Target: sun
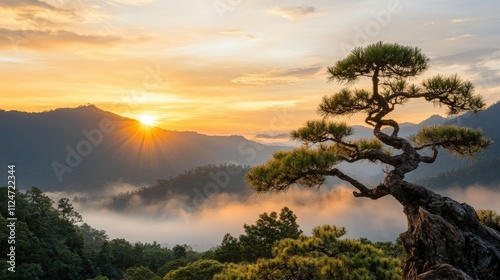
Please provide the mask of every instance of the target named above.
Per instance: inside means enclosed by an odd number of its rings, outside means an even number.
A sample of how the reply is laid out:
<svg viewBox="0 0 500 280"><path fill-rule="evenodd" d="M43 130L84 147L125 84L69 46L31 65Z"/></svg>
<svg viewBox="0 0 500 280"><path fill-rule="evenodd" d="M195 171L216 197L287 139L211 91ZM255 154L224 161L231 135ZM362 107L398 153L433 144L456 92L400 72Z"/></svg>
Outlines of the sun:
<svg viewBox="0 0 500 280"><path fill-rule="evenodd" d="M156 120L153 116L149 115L143 115L139 116L139 119L142 124L148 126L152 126L154 125Z"/></svg>

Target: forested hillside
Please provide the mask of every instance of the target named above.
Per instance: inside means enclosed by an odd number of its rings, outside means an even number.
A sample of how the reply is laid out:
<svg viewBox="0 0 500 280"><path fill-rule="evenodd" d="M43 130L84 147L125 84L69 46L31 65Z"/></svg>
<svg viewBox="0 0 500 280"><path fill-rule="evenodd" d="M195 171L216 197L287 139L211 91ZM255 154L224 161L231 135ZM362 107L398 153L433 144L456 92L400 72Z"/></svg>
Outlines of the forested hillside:
<svg viewBox="0 0 500 280"><path fill-rule="evenodd" d="M186 171L179 175L169 179L162 179L158 181L150 187L146 187L136 191L125 193L112 197L105 206L113 210L118 211L130 210L136 212L141 211L140 207L137 207L137 200L141 201L141 206L153 205L160 203L164 203L169 200L182 197L187 200L187 207L194 209L201 205L207 199L218 194L224 193L236 195L240 197L244 197L248 196L250 192L244 179L250 167L245 167L233 165L205 165Z"/></svg>

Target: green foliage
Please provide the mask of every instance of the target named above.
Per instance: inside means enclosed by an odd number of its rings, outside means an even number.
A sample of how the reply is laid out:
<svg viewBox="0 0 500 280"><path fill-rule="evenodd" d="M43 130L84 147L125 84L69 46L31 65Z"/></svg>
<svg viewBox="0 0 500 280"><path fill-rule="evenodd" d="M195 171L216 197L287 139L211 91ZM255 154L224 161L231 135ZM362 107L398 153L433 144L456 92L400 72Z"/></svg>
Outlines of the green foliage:
<svg viewBox="0 0 500 280"><path fill-rule="evenodd" d="M404 258L404 250L401 238L398 237L395 243L391 242L373 242L365 238L360 238L359 241L364 244L368 244L372 245L377 248L381 249L384 253L385 255L400 259Z"/></svg>
<svg viewBox="0 0 500 280"><path fill-rule="evenodd" d="M110 241L105 240L102 244L99 252L94 262L96 273L107 276L111 279L121 279L128 268L135 266L144 266L151 270L155 271L166 262L171 260L172 253L169 249L162 248L157 244L144 244L138 243L134 245L124 239L114 239Z"/></svg>
<svg viewBox="0 0 500 280"><path fill-rule="evenodd" d="M499 232L500 232L500 216L496 211L483 209L478 209L477 212L479 218L481 223Z"/></svg>
<svg viewBox="0 0 500 280"><path fill-rule="evenodd" d="M261 214L255 224L251 225L244 225L245 234L241 235L237 239L228 234L224 236L221 246L216 249L214 253L215 258L221 262L240 262L244 261L251 262L255 261L260 258L270 258L272 255L272 246L281 240L286 238L297 239L302 233L296 221L297 217L288 207L284 207L281 211L279 215L275 212Z"/></svg>
<svg viewBox="0 0 500 280"><path fill-rule="evenodd" d="M30 263L21 264L17 266L16 267L15 273L1 274L0 275L0 279L14 280L15 279L23 280L27 279L34 280L46 279L44 276L44 272L40 264ZM7 270L7 268L4 269Z"/></svg>
<svg viewBox="0 0 500 280"><path fill-rule="evenodd" d="M173 255L174 259L186 258L187 245L181 246L182 245L177 245L175 246L174 246L172 250L173 250Z"/></svg>
<svg viewBox="0 0 500 280"><path fill-rule="evenodd" d="M181 259L176 259L168 261L162 266L158 269L157 274L157 275L164 276L170 272L176 270L181 267L183 267L194 261L183 258L179 258Z"/></svg>
<svg viewBox="0 0 500 280"><path fill-rule="evenodd" d="M221 263L215 260L199 260L173 271L171 271L162 279L167 280L190 280L194 279L201 280L211 280L214 275L222 271L225 266Z"/></svg>
<svg viewBox="0 0 500 280"><path fill-rule="evenodd" d="M16 266L17 273L15 277L19 279L85 279L91 270L89 262L84 253L83 239L73 224L60 216L58 211L52 207L53 201L38 188L34 187L25 194L16 191L16 258L18 262ZM6 227L7 208L7 188L3 186L0 190L0 205L1 209L0 226ZM2 263L6 263L7 246L2 246L0 250ZM7 270L1 270L0 279L4 278L13 279L11 275L7 275Z"/></svg>
<svg viewBox="0 0 500 280"><path fill-rule="evenodd" d="M240 236L239 240L243 247L245 256L247 261L254 261L260 258L268 258L272 255L271 251L273 245L283 239L288 238L296 239L303 233L296 222L296 216L288 207L284 207L281 211L279 215L275 212L261 214L255 224L251 225L244 225L245 234Z"/></svg>
<svg viewBox="0 0 500 280"><path fill-rule="evenodd" d="M432 100L438 105L447 105L449 109L448 113L451 115L459 113L464 109L462 104L469 108L465 109L476 112L485 107L485 103L481 97L473 93L474 89L474 85L468 81L464 81L457 75L453 75L449 77L439 75L423 81L422 85L425 90L431 92L436 96L440 96L441 97Z"/></svg>
<svg viewBox="0 0 500 280"><path fill-rule="evenodd" d="M471 156L472 155L487 148L492 142L492 140L484 137L481 129L472 129L468 127L460 127L453 125L449 126L443 125L436 125L434 126L429 126L421 128L417 133L410 138L414 142L422 147L437 147L441 146L454 154Z"/></svg>
<svg viewBox="0 0 500 280"><path fill-rule="evenodd" d="M222 263L235 262L235 263L243 261L245 258L244 249L238 238L233 237L230 233L226 233L223 238L220 246L218 246L214 252L214 258Z"/></svg>
<svg viewBox="0 0 500 280"><path fill-rule="evenodd" d="M355 240L343 239L338 239L346 233L345 229L327 225L315 228L311 237L303 236L297 239L284 239L273 247L273 257L268 259L261 259L252 264L232 264L213 278L217 280L230 279L331 279L401 279L401 260L391 256L375 246Z"/></svg>
<svg viewBox="0 0 500 280"><path fill-rule="evenodd" d="M134 244L134 256L141 261L135 263L147 267L153 271L158 271L160 267L161 267L167 262L172 260L174 256L173 251L166 248L162 248L160 245L155 242L151 243L144 243L146 244L138 243Z"/></svg>
<svg viewBox="0 0 500 280"><path fill-rule="evenodd" d="M419 75L427 69L429 59L417 48L387 43L379 42L363 48L359 47L353 50L351 54L336 63L333 67L329 67L330 79L348 83L356 81L360 77L367 77L372 79L373 85L372 92L360 89L342 89L334 95L325 97L319 107L319 113L324 116L349 115L360 112L370 115L375 113L381 108L393 110L389 105L403 104L411 98L422 98L439 106L447 106L449 114L456 114L466 111L472 111L476 112L485 106L483 99L474 93L474 86L470 82L461 80L457 75L446 77L440 75L426 79L420 85L408 84L409 78ZM386 99L382 100L377 98L378 93Z"/></svg>
<svg viewBox="0 0 500 280"><path fill-rule="evenodd" d="M157 269L156 274L162 277L172 271L176 270L180 268L188 265L198 260L208 258L212 253L201 253L193 251L191 247L185 244L183 245L176 245L172 248L171 252L171 256L168 260L163 262L163 265Z"/></svg>
<svg viewBox="0 0 500 280"><path fill-rule="evenodd" d="M84 247L84 251L85 257L90 261L92 268L97 268L101 265L98 259L101 248L104 242L106 242L108 238L105 231L95 229L86 223L84 223L77 227L79 233L83 239Z"/></svg>
<svg viewBox="0 0 500 280"><path fill-rule="evenodd" d="M86 252L90 256L94 271L94 275L100 275L108 277L110 279L123 279L128 268L133 267L145 267L152 272L162 276L166 274L169 270L165 270L164 265L173 263L173 251L166 248L162 248L158 243L137 243L133 245L124 239L118 239L108 240L104 231L95 230L85 224L81 226L85 228ZM175 268L185 265L189 262L185 259L182 264L172 267ZM164 273L159 273L164 269Z"/></svg>
<svg viewBox="0 0 500 280"><path fill-rule="evenodd" d="M318 120L314 121L308 121L305 126L297 130L291 132L291 138L295 140L300 140L306 143L313 143L324 142L330 140L341 140L348 136L353 134L354 131L352 127L348 126L346 123L342 123L328 122L324 120Z"/></svg>
<svg viewBox="0 0 500 280"><path fill-rule="evenodd" d="M148 267L141 266L137 266L135 267L129 267L126 271L124 275L123 280L161 280L161 277L158 276L153 273Z"/></svg>
<svg viewBox="0 0 500 280"><path fill-rule="evenodd" d="M75 211L68 198L61 198L58 202L58 208L57 208L60 214L62 219L68 221L73 224L77 223L82 222L82 217L79 213Z"/></svg>
<svg viewBox="0 0 500 280"><path fill-rule="evenodd" d="M109 279L108 277L99 275L99 276L94 277L96 278L88 279L89 280L109 280Z"/></svg>
<svg viewBox="0 0 500 280"><path fill-rule="evenodd" d="M319 149L309 149L306 147L301 147L288 152L276 152L271 160L265 165L261 165L253 168L247 175L247 181L255 191L278 191L286 189L292 184L297 182L306 186L311 187L319 185L325 181L325 177L321 175L321 171L325 171L334 164L336 164L341 158L331 153L326 153Z"/></svg>
<svg viewBox="0 0 500 280"><path fill-rule="evenodd" d="M351 82L355 81L360 76L372 77L374 72L378 72L380 76L389 78L394 77L410 77L415 76L427 69L429 58L420 52L422 51L418 48L403 46L399 44L392 44L380 42L370 45L364 48L360 47L356 48L345 58L337 62L333 67L329 67L328 71L331 75L331 80Z"/></svg>
<svg viewBox="0 0 500 280"><path fill-rule="evenodd" d="M361 90L344 88L337 93L333 95L329 96L323 96L322 101L318 107L318 113L323 116L326 117L330 115L334 116L349 115L366 110L372 108L370 100L372 95L367 91L362 89Z"/></svg>
<svg viewBox="0 0 500 280"><path fill-rule="evenodd" d="M173 251L162 247L158 243L147 244L138 243L133 245L123 239L117 239L109 240L105 231L95 229L85 223L79 225L73 224L82 217L74 209L67 198L59 200L57 205L39 189L35 187L25 193L16 192L16 261L16 274L10 274L7 270L5 257L7 253L7 246L0 247L0 259L2 264L0 274L0 279L61 279L65 280L80 279L122 279L128 268L143 266L153 272L157 271L168 262L173 261ZM7 188L3 186L0 190L0 226L6 229L7 203ZM8 237L4 231L0 231L0 238L3 242ZM190 261L186 260L182 265L186 265Z"/></svg>
<svg viewBox="0 0 500 280"><path fill-rule="evenodd" d="M355 145L359 151L363 151L370 150L384 153L385 154L389 155L391 154L391 150L384 146L384 145L379 139L373 138L368 139L364 138L360 138L362 139L357 139L350 141L350 144Z"/></svg>

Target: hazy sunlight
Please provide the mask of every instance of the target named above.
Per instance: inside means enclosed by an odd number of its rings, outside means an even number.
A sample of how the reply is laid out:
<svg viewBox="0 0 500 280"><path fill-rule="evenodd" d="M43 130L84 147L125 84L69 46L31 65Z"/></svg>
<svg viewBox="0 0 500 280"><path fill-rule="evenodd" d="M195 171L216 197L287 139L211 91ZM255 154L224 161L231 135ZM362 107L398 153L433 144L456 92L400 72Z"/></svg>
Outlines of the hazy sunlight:
<svg viewBox="0 0 500 280"><path fill-rule="evenodd" d="M156 120L153 116L149 115L141 115L139 118L140 122L145 125L149 126L153 126L154 125Z"/></svg>

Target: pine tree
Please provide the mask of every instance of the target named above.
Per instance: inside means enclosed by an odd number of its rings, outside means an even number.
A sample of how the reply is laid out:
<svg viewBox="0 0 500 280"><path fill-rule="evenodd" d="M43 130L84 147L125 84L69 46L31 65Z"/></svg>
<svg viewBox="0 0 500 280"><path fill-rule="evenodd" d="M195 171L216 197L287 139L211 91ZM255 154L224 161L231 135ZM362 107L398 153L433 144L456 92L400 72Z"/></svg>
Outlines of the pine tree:
<svg viewBox="0 0 500 280"><path fill-rule="evenodd" d="M471 156L489 146L491 140L483 136L482 131L459 126L436 126L424 127L412 137L404 138L399 136L400 125L388 115L411 100L424 100L446 108L450 116L466 112L477 112L485 107L482 97L475 93L473 84L456 75L448 76L439 75L422 80L419 84L410 82L428 68L429 59L419 48L390 43L379 42L368 46L356 48L345 58L328 68L329 80L348 85L331 96L324 96L317 111L324 118L309 121L302 127L291 133L292 138L303 142L304 146L288 152L278 152L265 164L254 168L247 174L247 181L256 192L270 192L283 191L296 184L311 188L321 185L327 176L334 176L348 182L356 189L354 196L375 199L390 195L402 204L408 219L408 231L401 236L406 253L404 277L411 280L426 272L431 273L447 270L457 274L465 273L472 277L483 278L489 275L500 275L500 238L491 236L481 225L473 208L436 194L428 189L405 180L405 175L414 170L420 165L434 162L440 150L444 149L458 155ZM367 161L384 164L387 168L384 180L374 187L364 184L340 170L336 165L342 162L351 162ZM373 129L373 138L353 140L347 137L353 134L353 128L344 122L332 121L333 117L354 115L363 114L367 125ZM486 244L494 249L476 252L477 262L481 262L481 268L467 260L464 252ZM370 89L357 89L350 86L363 78L368 78L371 84ZM454 237L448 233L454 230L461 236ZM448 247L455 241L456 250ZM469 238L476 240L469 243Z"/></svg>

